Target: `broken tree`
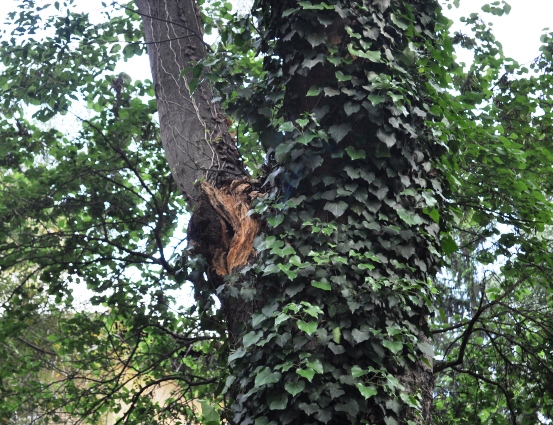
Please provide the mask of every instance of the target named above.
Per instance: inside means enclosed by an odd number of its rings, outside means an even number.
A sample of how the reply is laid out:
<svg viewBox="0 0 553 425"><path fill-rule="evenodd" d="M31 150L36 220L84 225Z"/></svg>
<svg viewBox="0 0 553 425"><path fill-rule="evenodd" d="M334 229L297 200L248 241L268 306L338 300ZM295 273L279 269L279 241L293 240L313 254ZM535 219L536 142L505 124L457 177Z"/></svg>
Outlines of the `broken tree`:
<svg viewBox="0 0 553 425"><path fill-rule="evenodd" d="M263 58L263 72L232 108L257 133L267 158L264 186L249 177L208 81L197 82L191 68L208 53L202 38L203 31L199 9L193 0L137 0L144 24L159 111L162 140L173 176L193 211L188 236L195 255L206 257L208 281L213 294L218 293L224 310L233 351L229 359L231 376L227 381L233 403L226 419L237 424L429 423L433 382L427 315L431 307L428 278L436 272L442 182L432 163L443 151L426 124L436 115L428 101L434 93L433 72L426 67L440 16L438 4L433 0L367 1L256 1L251 12L256 19L236 33L256 27L252 43ZM256 214L247 213L254 204Z"/></svg>

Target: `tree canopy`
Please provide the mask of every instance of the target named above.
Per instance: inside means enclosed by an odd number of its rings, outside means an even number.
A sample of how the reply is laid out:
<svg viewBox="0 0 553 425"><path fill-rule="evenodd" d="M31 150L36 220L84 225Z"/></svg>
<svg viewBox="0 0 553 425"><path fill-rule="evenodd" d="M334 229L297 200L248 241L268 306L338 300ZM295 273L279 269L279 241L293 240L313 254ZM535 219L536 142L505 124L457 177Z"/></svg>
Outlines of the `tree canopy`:
<svg viewBox="0 0 553 425"><path fill-rule="evenodd" d="M167 162L164 129L158 125L155 83L114 72L116 62L146 53L141 10L133 3L105 5L104 22L92 23L87 13L76 12L74 0L39 6L30 0L16 2L0 43L0 303L0 423L194 423L285 423L301 416L325 425L338 418L355 423L418 421L431 410L434 424L541 424L553 420L552 186L553 182L553 33L543 33L541 54L527 66L506 57L483 16L510 12L506 2L494 2L464 20L467 31L451 34L450 23L432 1L257 1L248 15L233 14L230 2L196 2L204 31L217 31L221 37L202 54L187 52L192 59L179 75L197 97L211 86L221 139L231 140L253 182L247 196L263 234L254 240L257 259L224 279L211 277L213 260L182 240L182 223L196 205L194 195L184 198ZM73 292L82 285L94 294L85 310L75 305ZM183 307L171 295L173 290L194 287L194 300ZM434 387L422 378L406 379L408 369L433 371ZM254 313L249 317L229 318L228 301ZM471 51L473 62L465 66L455 62L456 49ZM185 28L187 36L201 41L202 33ZM399 413L406 406L416 413L405 417ZM426 404L425 391L433 398L433 408ZM197 233L208 225L195 221Z"/></svg>

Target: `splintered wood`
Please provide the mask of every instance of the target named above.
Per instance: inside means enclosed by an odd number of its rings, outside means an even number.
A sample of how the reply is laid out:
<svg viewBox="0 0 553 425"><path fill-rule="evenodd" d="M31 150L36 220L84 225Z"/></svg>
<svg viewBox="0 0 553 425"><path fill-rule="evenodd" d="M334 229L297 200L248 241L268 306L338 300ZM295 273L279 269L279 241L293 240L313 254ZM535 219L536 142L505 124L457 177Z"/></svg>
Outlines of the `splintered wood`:
<svg viewBox="0 0 553 425"><path fill-rule="evenodd" d="M248 179L233 180L228 186L218 189L205 181L200 184L200 188L219 217L222 231L220 237L220 245L214 249L211 265L218 275L224 275L229 274L236 268L246 265L253 250L254 239L260 230L260 222L253 215L248 216L252 200L256 197L261 196L260 192L253 191Z"/></svg>

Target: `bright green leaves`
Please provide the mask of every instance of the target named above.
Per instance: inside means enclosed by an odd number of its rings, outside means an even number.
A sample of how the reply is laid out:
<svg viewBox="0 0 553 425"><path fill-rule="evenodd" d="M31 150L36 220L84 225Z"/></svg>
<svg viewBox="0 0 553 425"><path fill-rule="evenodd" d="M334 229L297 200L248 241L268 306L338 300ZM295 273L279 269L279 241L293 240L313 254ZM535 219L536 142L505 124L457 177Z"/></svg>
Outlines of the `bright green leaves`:
<svg viewBox="0 0 553 425"><path fill-rule="evenodd" d="M215 407L206 401L204 400L200 400L201 407L203 419L203 423L207 425L216 425L220 424L220 415Z"/></svg>
<svg viewBox="0 0 553 425"><path fill-rule="evenodd" d="M387 348L395 355L396 355L402 351L403 347L403 343L399 341L384 341L383 340L382 345Z"/></svg>
<svg viewBox="0 0 553 425"><path fill-rule="evenodd" d="M304 332L308 335L312 335L317 329L317 322L312 321L310 322L304 322L303 320L299 320L297 323L298 328Z"/></svg>
<svg viewBox="0 0 553 425"><path fill-rule="evenodd" d="M353 47L354 46L350 44L349 46L348 44L348 50L349 52L352 56L367 59L372 62L378 63L381 62L381 55L380 51L368 51L358 50Z"/></svg>
<svg viewBox="0 0 553 425"><path fill-rule="evenodd" d="M363 150L357 150L350 146L345 149L345 150L352 160L363 159L367 158L366 157L366 152Z"/></svg>
<svg viewBox="0 0 553 425"><path fill-rule="evenodd" d="M364 384L360 383L356 383L355 385L365 399L371 398L372 397L378 393L378 390L373 386L365 386Z"/></svg>

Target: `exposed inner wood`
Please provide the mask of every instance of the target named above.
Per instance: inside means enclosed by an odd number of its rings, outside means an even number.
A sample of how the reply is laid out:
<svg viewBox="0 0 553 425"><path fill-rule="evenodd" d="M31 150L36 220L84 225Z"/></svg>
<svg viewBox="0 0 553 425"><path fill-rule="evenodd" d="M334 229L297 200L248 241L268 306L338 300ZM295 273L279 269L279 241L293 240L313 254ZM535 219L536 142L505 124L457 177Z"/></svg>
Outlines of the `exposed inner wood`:
<svg viewBox="0 0 553 425"><path fill-rule="evenodd" d="M206 181L199 183L202 196L190 222L188 232L189 244L194 247L195 251L205 256L212 269L217 275L222 276L232 273L232 271L245 265L254 253L253 245L254 239L260 230L260 221L253 215L248 215L252 200L261 195L259 191L255 190L249 177L237 180L233 180L218 189Z"/></svg>

